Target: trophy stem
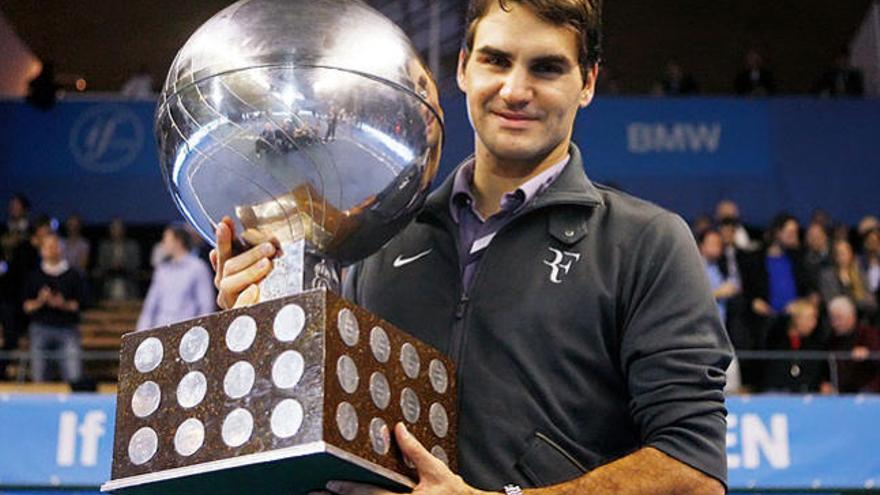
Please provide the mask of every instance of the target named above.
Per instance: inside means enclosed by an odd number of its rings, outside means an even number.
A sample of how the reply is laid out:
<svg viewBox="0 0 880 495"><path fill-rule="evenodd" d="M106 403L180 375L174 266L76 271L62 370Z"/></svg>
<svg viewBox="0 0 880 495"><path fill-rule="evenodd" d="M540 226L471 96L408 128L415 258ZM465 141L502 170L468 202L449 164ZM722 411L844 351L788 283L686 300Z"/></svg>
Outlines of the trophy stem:
<svg viewBox="0 0 880 495"><path fill-rule="evenodd" d="M340 265L335 261L320 255L317 250L311 244L304 240L293 242L282 242L280 248L281 254L273 260L274 266L268 276L259 284L260 292L260 302L298 294L307 290L323 288L340 294Z"/></svg>

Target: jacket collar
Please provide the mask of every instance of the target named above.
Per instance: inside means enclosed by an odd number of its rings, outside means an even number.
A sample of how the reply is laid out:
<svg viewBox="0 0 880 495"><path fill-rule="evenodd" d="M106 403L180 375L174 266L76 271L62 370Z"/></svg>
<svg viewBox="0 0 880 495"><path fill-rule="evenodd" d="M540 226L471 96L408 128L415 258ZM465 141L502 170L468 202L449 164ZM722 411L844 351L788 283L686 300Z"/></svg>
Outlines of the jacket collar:
<svg viewBox="0 0 880 495"><path fill-rule="evenodd" d="M522 213L549 206L562 205L570 205L590 207L595 207L605 205L599 192L588 178L585 173L581 154L578 147L572 142L569 151L571 158L557 179L544 191L526 206ZM455 168L444 181L428 198L420 218L426 214L442 217L448 216L449 210L449 203L453 188L454 178L459 167L474 159L472 154Z"/></svg>

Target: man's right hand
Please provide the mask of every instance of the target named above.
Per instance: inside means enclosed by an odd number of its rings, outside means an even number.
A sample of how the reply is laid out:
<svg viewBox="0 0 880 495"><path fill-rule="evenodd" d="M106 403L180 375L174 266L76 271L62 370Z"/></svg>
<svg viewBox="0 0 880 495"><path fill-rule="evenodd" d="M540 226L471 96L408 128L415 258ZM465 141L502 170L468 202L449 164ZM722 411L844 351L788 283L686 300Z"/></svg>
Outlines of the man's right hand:
<svg viewBox="0 0 880 495"><path fill-rule="evenodd" d="M275 255L277 248L270 242L264 242L240 254L233 256L232 245L235 233L234 221L229 217L224 217L215 229L216 248L210 251L210 260L215 273L214 284L218 291L217 303L220 308L225 309L250 305L259 301L259 283L272 269L271 257Z"/></svg>

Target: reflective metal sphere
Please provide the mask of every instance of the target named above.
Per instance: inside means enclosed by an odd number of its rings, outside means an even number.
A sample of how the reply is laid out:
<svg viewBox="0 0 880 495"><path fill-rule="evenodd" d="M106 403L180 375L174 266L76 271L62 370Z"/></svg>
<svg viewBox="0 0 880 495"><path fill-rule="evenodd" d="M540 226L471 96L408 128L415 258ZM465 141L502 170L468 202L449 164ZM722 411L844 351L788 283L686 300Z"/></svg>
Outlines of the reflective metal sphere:
<svg viewBox="0 0 880 495"><path fill-rule="evenodd" d="M180 210L206 240L213 243L214 227L226 214L235 220L244 243L254 244L273 237L283 244L305 239L321 254L346 264L371 254L405 225L422 205L438 166L442 139L442 117L436 85L403 32L383 16L358 0L242 0L221 11L195 32L175 58L162 91L155 123L165 181Z"/></svg>

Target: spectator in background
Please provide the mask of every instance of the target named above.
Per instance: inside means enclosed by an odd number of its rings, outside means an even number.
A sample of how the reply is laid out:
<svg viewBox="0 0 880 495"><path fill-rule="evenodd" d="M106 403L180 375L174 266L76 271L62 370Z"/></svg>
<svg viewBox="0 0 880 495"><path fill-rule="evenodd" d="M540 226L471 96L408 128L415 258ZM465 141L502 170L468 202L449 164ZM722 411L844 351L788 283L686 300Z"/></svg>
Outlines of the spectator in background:
<svg viewBox="0 0 880 495"><path fill-rule="evenodd" d="M836 240L833 245L833 264L820 272L819 287L821 294L825 301L830 301L838 296L846 296L856 303L861 319L872 320L877 308L877 302L873 295L868 289L865 276L860 267L849 242L845 240Z"/></svg>
<svg viewBox="0 0 880 495"><path fill-rule="evenodd" d="M815 208L811 214L810 224L816 223L823 227L827 233L832 229L833 225L833 220L828 212L820 208Z"/></svg>
<svg viewBox="0 0 880 495"><path fill-rule="evenodd" d="M866 277L867 289L880 303L880 271L880 227L867 231L862 238L862 253L861 264Z"/></svg>
<svg viewBox="0 0 880 495"><path fill-rule="evenodd" d="M125 226L121 219L117 219L111 221L109 228L109 238L102 240L99 246L97 264L95 271L95 276L103 282L103 297L112 300L125 300L139 297L137 277L141 261L141 253L139 245L133 240L125 237Z"/></svg>
<svg viewBox="0 0 880 495"><path fill-rule="evenodd" d="M736 95L755 97L768 96L774 95L776 89L775 81L772 73L764 64L763 59L759 52L753 48L748 51L745 58L745 67L736 77L734 83Z"/></svg>
<svg viewBox="0 0 880 495"><path fill-rule="evenodd" d="M155 96L153 90L153 78L146 67L142 65L123 85L120 92L124 97L135 99L153 99Z"/></svg>
<svg viewBox="0 0 880 495"><path fill-rule="evenodd" d="M834 60L833 65L824 72L816 84L815 92L821 96L829 97L840 96L861 97L864 93L864 79L862 71L850 64L850 56L848 48L842 47L838 52Z"/></svg>
<svg viewBox="0 0 880 495"><path fill-rule="evenodd" d="M829 350L849 352L852 360L836 360L838 388L836 392L845 393L880 393L880 362L866 360L871 352L880 352L880 331L875 327L859 324L855 305L847 296L837 296L828 303L828 311L832 332L828 345Z"/></svg>
<svg viewBox="0 0 880 495"><path fill-rule="evenodd" d="M727 199L723 199L716 204L715 211L715 223L720 226L724 222L735 225L735 233L733 241L736 248L745 251L754 251L759 247L757 243L752 240L747 230L741 221L738 205L734 201Z"/></svg>
<svg viewBox="0 0 880 495"><path fill-rule="evenodd" d="M188 230L182 224L171 224L165 229L161 243L161 249L166 259L157 266L137 324L137 330L147 329L174 323L212 312L215 308L215 296L212 271L206 262L192 253L192 239Z"/></svg>
<svg viewBox="0 0 880 495"><path fill-rule="evenodd" d="M859 236L863 238L869 231L873 230L880 229L880 220L876 217L872 215L865 215L859 222L857 226L857 232Z"/></svg>
<svg viewBox="0 0 880 495"><path fill-rule="evenodd" d="M70 215L65 222L66 237L63 239L62 248L65 254L65 258L72 267L77 269L82 273L86 273L87 266L90 254L90 242L82 236L82 223L81 218L77 215Z"/></svg>
<svg viewBox="0 0 880 495"><path fill-rule="evenodd" d="M709 229L702 233L698 239L698 246L704 262L705 268L718 308L721 321L726 324L727 306L728 300L741 292L738 280L731 280L722 270L720 264L723 259L723 244L721 235L717 230Z"/></svg>
<svg viewBox="0 0 880 495"><path fill-rule="evenodd" d="M692 75L685 73L677 61L671 60L666 64L663 77L660 82L660 88L664 96L682 96L691 95L699 93L699 88Z"/></svg>
<svg viewBox="0 0 880 495"><path fill-rule="evenodd" d="M53 234L51 221L46 217L41 217L36 220L23 237L23 241L16 243L6 261L6 272L0 276L0 322L3 326L3 351L14 351L18 349L20 337L26 332L28 324L28 318L23 308L24 293L23 289L30 274L39 267L39 247L46 236ZM8 363L0 360L0 380L5 377Z"/></svg>
<svg viewBox="0 0 880 495"><path fill-rule="evenodd" d="M707 231L713 229L713 223L711 217L705 214L699 214L693 221L691 226L692 232L695 238L698 239Z"/></svg>
<svg viewBox="0 0 880 495"><path fill-rule="evenodd" d="M826 348L823 332L819 330L818 308L809 299L797 299L786 307L784 316L773 327L768 337L767 349L781 351L822 350ZM825 362L794 357L788 358L771 360L765 365L764 384L764 391L784 391L798 393L814 392L819 391L826 368Z"/></svg>
<svg viewBox="0 0 880 495"><path fill-rule="evenodd" d="M82 367L80 341L78 326L81 305L84 298L84 285L82 276L77 270L71 269L69 264L64 258L59 237L54 233L49 233L42 238L40 248L41 263L40 268L31 272L25 285L25 298L22 309L30 316L29 337L32 377L35 382L42 382L48 378L47 371L48 360L42 353L56 351L61 353L60 368L62 379L70 384L80 380Z"/></svg>
<svg viewBox="0 0 880 495"><path fill-rule="evenodd" d="M814 222L808 226L805 236L804 266L809 278L809 282L812 287L819 287L820 273L831 265L831 259L828 235L824 227L820 223Z"/></svg>

